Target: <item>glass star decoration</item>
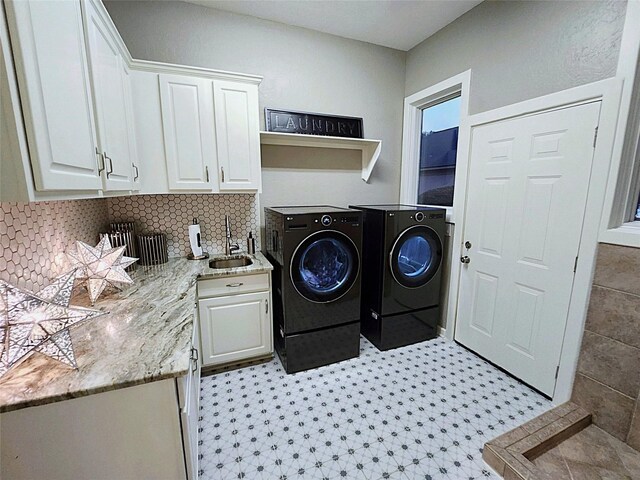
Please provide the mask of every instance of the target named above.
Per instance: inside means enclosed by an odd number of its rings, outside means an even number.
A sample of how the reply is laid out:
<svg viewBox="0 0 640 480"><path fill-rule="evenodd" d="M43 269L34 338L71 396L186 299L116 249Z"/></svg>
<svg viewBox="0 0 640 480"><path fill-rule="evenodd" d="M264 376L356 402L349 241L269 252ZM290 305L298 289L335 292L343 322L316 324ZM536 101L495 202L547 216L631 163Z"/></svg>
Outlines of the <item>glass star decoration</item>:
<svg viewBox="0 0 640 480"><path fill-rule="evenodd" d="M118 284L132 284L133 280L125 271L126 267L136 262L139 259L124 256L126 245L120 247L112 248L109 237L105 235L95 248L80 241L76 241L76 250L67 254L78 271L78 279L85 281L91 302L93 305L108 285L119 289Z"/></svg>
<svg viewBox="0 0 640 480"><path fill-rule="evenodd" d="M55 279L51 285L36 293L19 288L0 280L0 376L35 352L41 353L73 368L77 368L69 327L83 321L95 318L106 313L102 311L69 305L74 282L77 273L75 269Z"/></svg>

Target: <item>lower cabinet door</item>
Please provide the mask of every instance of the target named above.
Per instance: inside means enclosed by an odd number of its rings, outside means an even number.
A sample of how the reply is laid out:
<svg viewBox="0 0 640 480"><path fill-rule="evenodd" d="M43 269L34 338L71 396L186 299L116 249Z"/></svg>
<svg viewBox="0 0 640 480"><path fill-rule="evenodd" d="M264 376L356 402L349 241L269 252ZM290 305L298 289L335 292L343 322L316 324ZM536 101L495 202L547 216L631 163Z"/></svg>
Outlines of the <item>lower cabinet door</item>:
<svg viewBox="0 0 640 480"><path fill-rule="evenodd" d="M201 326L202 366L214 365L247 359L271 353L271 327L269 307L269 291L256 293L245 294L205 299L199 300L200 320Z"/></svg>
<svg viewBox="0 0 640 480"><path fill-rule="evenodd" d="M198 312L195 310L192 339L190 368L186 376L177 379L183 443L184 453L186 464L187 480L197 480L199 469L198 451L199 437L199 408L200 390L199 333Z"/></svg>

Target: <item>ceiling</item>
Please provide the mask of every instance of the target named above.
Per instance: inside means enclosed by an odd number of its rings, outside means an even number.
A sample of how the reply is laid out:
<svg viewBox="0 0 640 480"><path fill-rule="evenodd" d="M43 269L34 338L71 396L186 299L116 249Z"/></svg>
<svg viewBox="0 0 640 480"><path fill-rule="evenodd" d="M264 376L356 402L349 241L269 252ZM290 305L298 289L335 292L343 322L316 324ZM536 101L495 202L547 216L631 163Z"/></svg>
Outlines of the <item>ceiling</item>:
<svg viewBox="0 0 640 480"><path fill-rule="evenodd" d="M415 46L481 2L483 0L184 0L190 3L306 28L339 36L406 51Z"/></svg>

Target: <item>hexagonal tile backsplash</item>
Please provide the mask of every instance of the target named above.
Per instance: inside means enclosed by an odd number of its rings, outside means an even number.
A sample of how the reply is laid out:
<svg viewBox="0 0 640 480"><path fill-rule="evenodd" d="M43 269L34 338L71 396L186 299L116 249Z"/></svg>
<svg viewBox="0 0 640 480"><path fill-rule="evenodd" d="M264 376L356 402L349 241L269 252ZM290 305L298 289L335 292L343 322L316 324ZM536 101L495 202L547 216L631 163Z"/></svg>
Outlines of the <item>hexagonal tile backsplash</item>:
<svg viewBox="0 0 640 480"><path fill-rule="evenodd" d="M256 250L260 250L259 204L256 194L168 194L166 195L143 195L108 198L108 203L110 222L135 220L136 233L161 232L167 234L168 251L169 257L186 256L191 252L188 235L188 226L192 224L193 218L197 218L201 227L201 238L204 250L212 254L224 253L225 243L224 216L229 214L231 221L231 230L233 241L239 244L241 250L246 251L248 235L251 231L256 238Z"/></svg>
<svg viewBox="0 0 640 480"><path fill-rule="evenodd" d="M107 203L102 199L90 200L24 203L4 202L0 203L0 279L7 281L20 287L36 290L49 284L50 280L61 274L69 265L64 253L77 239L88 243L97 242L99 232L108 221Z"/></svg>
<svg viewBox="0 0 640 480"><path fill-rule="evenodd" d="M26 203L0 202L0 278L20 287L36 290L48 285L52 279L64 272L69 265L65 253L78 239L87 243L98 243L98 232L105 231L110 221L135 221L136 232L164 232L167 236L169 257L186 256L189 252L188 227L195 216L200 221L203 246L209 253L223 253L225 240L224 229L224 215L228 214L231 218L233 240L239 244L242 250L246 250L246 239L250 231L256 236L256 249L260 250L259 206L256 194L176 194L172 195L143 195L102 199Z"/></svg>

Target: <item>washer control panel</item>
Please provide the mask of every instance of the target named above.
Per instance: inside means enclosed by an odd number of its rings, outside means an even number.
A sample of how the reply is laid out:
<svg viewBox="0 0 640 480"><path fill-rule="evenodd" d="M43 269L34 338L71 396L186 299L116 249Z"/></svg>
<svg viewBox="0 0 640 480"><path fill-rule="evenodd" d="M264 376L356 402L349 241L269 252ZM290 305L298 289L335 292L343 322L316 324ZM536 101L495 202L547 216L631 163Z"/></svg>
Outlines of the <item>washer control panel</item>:
<svg viewBox="0 0 640 480"><path fill-rule="evenodd" d="M428 219L444 218L444 213L438 212L435 213L418 211L414 214L410 215L411 220L418 222L422 222ZM394 214L390 212L389 216L393 216Z"/></svg>
<svg viewBox="0 0 640 480"><path fill-rule="evenodd" d="M311 228L318 228L322 227L327 228L341 228L337 226L339 225L358 227L361 225L361 219L360 215L354 214L336 214L321 214L307 215L303 214L297 215L289 215L285 217L285 227L286 231L299 230L305 230Z"/></svg>

